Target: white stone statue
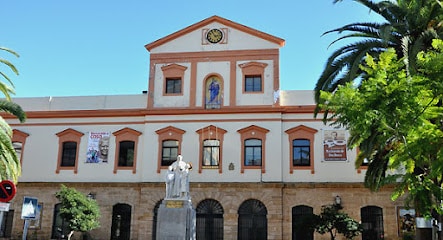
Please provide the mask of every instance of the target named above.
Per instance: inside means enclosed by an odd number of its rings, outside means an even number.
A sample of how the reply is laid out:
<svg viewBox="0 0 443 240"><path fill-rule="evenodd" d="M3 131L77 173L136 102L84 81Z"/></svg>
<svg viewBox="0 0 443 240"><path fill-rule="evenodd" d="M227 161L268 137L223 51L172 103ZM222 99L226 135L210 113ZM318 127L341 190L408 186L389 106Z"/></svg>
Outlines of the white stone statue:
<svg viewBox="0 0 443 240"><path fill-rule="evenodd" d="M182 156L178 155L176 161L169 166L166 175L166 199L176 198L183 199L189 199L189 172L192 168L192 164L184 162Z"/></svg>

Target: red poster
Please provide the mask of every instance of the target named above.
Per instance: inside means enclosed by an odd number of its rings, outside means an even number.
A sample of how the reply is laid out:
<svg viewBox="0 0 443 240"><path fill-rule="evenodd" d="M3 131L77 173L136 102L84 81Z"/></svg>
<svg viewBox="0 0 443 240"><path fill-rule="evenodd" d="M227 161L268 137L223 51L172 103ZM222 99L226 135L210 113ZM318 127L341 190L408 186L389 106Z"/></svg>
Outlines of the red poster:
<svg viewBox="0 0 443 240"><path fill-rule="evenodd" d="M324 130L324 160L327 161L346 161L347 159L346 150L347 152L347 147L345 135L346 132L343 130Z"/></svg>

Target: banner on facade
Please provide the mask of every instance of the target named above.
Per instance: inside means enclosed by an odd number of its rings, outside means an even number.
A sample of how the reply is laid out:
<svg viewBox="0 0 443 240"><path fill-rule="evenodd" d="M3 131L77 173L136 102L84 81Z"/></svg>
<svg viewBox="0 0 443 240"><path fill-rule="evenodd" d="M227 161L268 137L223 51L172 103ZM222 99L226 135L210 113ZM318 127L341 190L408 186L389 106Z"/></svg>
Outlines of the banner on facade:
<svg viewBox="0 0 443 240"><path fill-rule="evenodd" d="M110 132L91 132L89 133L88 144L88 149L87 154L86 163L108 163L109 144Z"/></svg>
<svg viewBox="0 0 443 240"><path fill-rule="evenodd" d="M324 160L327 161L345 161L347 160L347 156L346 131L344 130L325 130L323 131L324 153Z"/></svg>

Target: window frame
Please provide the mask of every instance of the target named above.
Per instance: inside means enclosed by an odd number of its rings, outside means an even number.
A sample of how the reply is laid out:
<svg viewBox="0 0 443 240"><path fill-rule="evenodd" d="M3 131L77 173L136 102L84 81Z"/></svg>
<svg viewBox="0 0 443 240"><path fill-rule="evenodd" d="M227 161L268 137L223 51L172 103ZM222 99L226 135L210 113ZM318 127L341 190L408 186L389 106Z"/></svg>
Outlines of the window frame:
<svg viewBox="0 0 443 240"><path fill-rule="evenodd" d="M217 127L213 125L208 126L200 129L195 132L199 135L199 167L198 172L202 174L202 169L217 169L220 174L222 173L223 163L223 147L224 135L227 131L221 128ZM219 142L219 164L217 168L213 167L204 167L202 163L203 161L203 142L206 140L218 140Z"/></svg>
<svg viewBox="0 0 443 240"><path fill-rule="evenodd" d="M15 129L13 129L13 135L12 140L11 138L12 143L21 143L21 149L20 156L16 156L19 158L20 162L21 165L22 163L25 146L26 140L29 135L29 134L19 130Z"/></svg>
<svg viewBox="0 0 443 240"><path fill-rule="evenodd" d="M266 135L269 131L270 130L254 125L250 125L250 126L240 129L237 131L240 135L241 145L241 173L244 173L245 169L261 169L261 172L264 173L266 172ZM261 166L249 166L245 165L245 158L246 160L245 151L245 140L247 140L248 139L258 139L262 141L262 147Z"/></svg>
<svg viewBox="0 0 443 240"><path fill-rule="evenodd" d="M245 75L244 78L244 88L245 92L250 93L259 92L263 92L263 86L262 75ZM259 89L256 89L256 87L259 87Z"/></svg>
<svg viewBox="0 0 443 240"><path fill-rule="evenodd" d="M299 126L291 128L285 131L285 134L286 132L288 136L288 140L289 158L289 174L293 174L294 170L310 170L312 175L315 173L315 163L314 159L315 155L314 156L315 148L314 150L315 135L318 131L318 130L308 127L304 125L299 125ZM310 166L294 166L293 162L294 156L293 157L294 151L293 153L292 141L295 139L306 139L310 141Z"/></svg>
<svg viewBox="0 0 443 240"><path fill-rule="evenodd" d="M261 139L254 138L244 139L244 150L243 148L245 158L244 161L244 165L249 167L250 166L261 166L262 164L263 143ZM255 156L256 149L259 149L260 155L260 164L253 164L251 165L247 164L248 160L247 158L248 154L247 153L249 149L252 149L252 155ZM260 144L256 144L250 143L248 145L248 142L251 142L255 140L256 141L260 141ZM255 159L251 160L254 161L254 160Z"/></svg>
<svg viewBox="0 0 443 240"><path fill-rule="evenodd" d="M161 173L161 169L166 169L169 167L167 166L162 166L161 161L162 163L163 144L162 146L163 141L168 140L174 140L178 141L178 154L181 154L181 148L183 135L186 131L183 130L172 126L169 126L155 131L158 135L158 146L157 169L157 173Z"/></svg>
<svg viewBox="0 0 443 240"><path fill-rule="evenodd" d="M172 139L165 139L167 140L163 140L161 144L162 145L161 152L161 166L169 166L174 162L175 162L179 154L179 146L180 144L178 140ZM169 149L169 153L170 159L166 160L165 159L165 149ZM166 141L167 142L174 142L175 145L173 146L165 146ZM176 154L172 154L173 151L170 150L175 149Z"/></svg>
<svg viewBox="0 0 443 240"><path fill-rule="evenodd" d="M202 160L202 168L214 168L218 169L220 164L220 141L217 139L205 139L202 144L203 146L202 151L203 149L202 157L201 162ZM211 149L210 156L212 156L213 151L214 153L213 149L217 149L217 158L216 160L217 164L213 164L211 163L208 165L204 164L205 160L206 160L205 156L206 156L207 149ZM210 141L216 141L217 145L207 144L205 143ZM210 162L212 162L213 157L211 157Z"/></svg>
<svg viewBox="0 0 443 240"><path fill-rule="evenodd" d="M292 154L293 152L292 159L292 163L294 167L309 167L311 164L311 147L312 145L309 139L299 138L297 138L292 140ZM305 164L303 162L304 159L302 158L303 154L300 154L300 163L298 164L295 163L295 149L297 148L301 149L308 148L308 162L309 163ZM297 145L296 146L295 141L307 141L308 144L306 145L299 144ZM300 152L303 151L302 149Z"/></svg>
<svg viewBox="0 0 443 240"><path fill-rule="evenodd" d="M178 96L183 95L184 91L183 92L184 84L184 78L185 72L187 69L187 67L177 64L173 63L161 67L161 69L163 73L163 89L162 94L165 96ZM179 92L171 92L173 93L168 92L168 81L173 81L180 81L180 87Z"/></svg>
<svg viewBox="0 0 443 240"><path fill-rule="evenodd" d="M59 140L59 147L57 161L56 174L57 174L62 170L73 170L75 174L78 172L78 161L79 153L81 138L84 134L71 128L69 128L61 132L55 134L58 136ZM63 154L63 146L65 142L75 142L76 144L76 150L75 161L74 166L61 166Z"/></svg>
<svg viewBox="0 0 443 240"><path fill-rule="evenodd" d="M118 170L132 170L133 175L134 174L136 173L137 161L137 149L139 138L139 137L142 133L138 131L127 127L112 133L115 137L115 149L114 166L113 173L116 174ZM128 142L132 142L134 143L134 147L133 152L134 150L133 159L133 165L131 166L121 166L119 165L121 142Z"/></svg>
<svg viewBox="0 0 443 240"><path fill-rule="evenodd" d="M77 142L73 141L66 141L62 142L62 153L60 162L60 166L63 167L74 167L75 165L77 154L78 145ZM72 156L73 154L73 158Z"/></svg>
<svg viewBox="0 0 443 240"><path fill-rule="evenodd" d="M165 95L170 95L181 94L182 92L182 79L180 78L174 77L176 78L165 78ZM171 92L169 91L171 81L172 83L172 90ZM177 86L178 84L178 88Z"/></svg>
<svg viewBox="0 0 443 240"><path fill-rule="evenodd" d="M264 77L265 75L265 70L268 65L268 64L261 62L248 62L237 65L241 68L242 72L242 90L243 94L249 94L264 93L265 86L264 85L265 81ZM246 83L247 77L252 77L250 76L256 77L260 77L260 83L261 87L260 91L250 91L246 89Z"/></svg>

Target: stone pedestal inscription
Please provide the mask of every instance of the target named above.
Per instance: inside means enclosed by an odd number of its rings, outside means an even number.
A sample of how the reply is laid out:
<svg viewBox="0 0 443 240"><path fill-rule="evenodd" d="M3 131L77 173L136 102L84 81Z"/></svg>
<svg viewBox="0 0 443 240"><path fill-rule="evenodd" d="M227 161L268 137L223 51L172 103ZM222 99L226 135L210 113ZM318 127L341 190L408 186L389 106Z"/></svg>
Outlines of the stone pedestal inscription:
<svg viewBox="0 0 443 240"><path fill-rule="evenodd" d="M157 239L162 240L196 240L195 235L196 215L190 200L163 200L163 201L158 210L157 221Z"/></svg>

